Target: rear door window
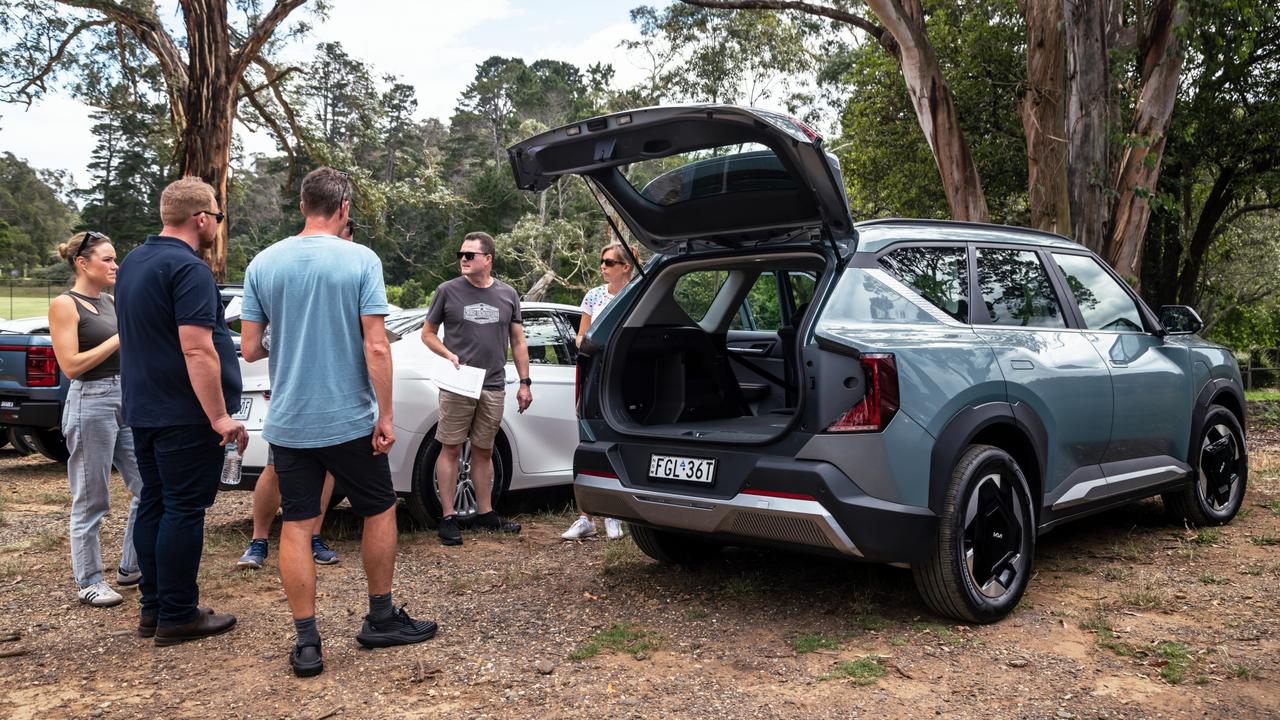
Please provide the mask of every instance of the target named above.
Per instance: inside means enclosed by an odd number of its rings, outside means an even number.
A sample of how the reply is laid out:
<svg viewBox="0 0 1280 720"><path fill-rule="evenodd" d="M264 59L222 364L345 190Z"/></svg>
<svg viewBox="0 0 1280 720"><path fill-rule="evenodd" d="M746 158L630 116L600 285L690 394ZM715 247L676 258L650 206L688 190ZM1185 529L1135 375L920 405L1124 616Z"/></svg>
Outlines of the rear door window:
<svg viewBox="0 0 1280 720"><path fill-rule="evenodd" d="M1055 253L1053 257L1062 271L1088 329L1096 330L1146 332L1138 308L1128 293L1093 257Z"/></svg>
<svg viewBox="0 0 1280 720"><path fill-rule="evenodd" d="M527 311L523 314L523 324L530 362L534 364L565 365L572 365L575 360L571 342L567 339L564 320L554 313L534 312Z"/></svg>
<svg viewBox="0 0 1280 720"><path fill-rule="evenodd" d="M977 269L981 295L988 314L990 324L1023 327L1064 328L1066 324L1061 307L1048 275L1036 251L992 248L978 248L977 253Z"/></svg>
<svg viewBox="0 0 1280 720"><path fill-rule="evenodd" d="M968 323L968 268L966 247L907 247L892 251L880 259L880 264L890 273L917 292L930 303L954 319L963 322Z"/></svg>
<svg viewBox="0 0 1280 720"><path fill-rule="evenodd" d="M742 305L740 312L736 314L729 329L738 330L763 331L775 331L782 326L780 304L776 275L772 272L764 272L758 276Z"/></svg>
<svg viewBox="0 0 1280 720"><path fill-rule="evenodd" d="M694 322L701 322L706 315L720 290L728 277L728 271L705 270L685 273L676 282L673 292L674 300Z"/></svg>

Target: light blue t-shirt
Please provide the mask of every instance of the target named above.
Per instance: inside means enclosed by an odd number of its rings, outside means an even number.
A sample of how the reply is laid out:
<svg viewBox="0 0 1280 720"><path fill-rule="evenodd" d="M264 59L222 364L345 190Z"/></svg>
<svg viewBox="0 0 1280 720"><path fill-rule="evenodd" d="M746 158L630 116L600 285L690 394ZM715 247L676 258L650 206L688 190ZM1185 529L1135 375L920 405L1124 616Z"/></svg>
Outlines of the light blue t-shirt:
<svg viewBox="0 0 1280 720"><path fill-rule="evenodd" d="M271 325L269 368L272 394L263 435L269 443L294 448L328 447L369 435L376 421L376 399L365 362L361 315L386 315L388 311L381 261L371 249L330 235L293 236L277 242L257 255L246 269L241 319Z"/></svg>

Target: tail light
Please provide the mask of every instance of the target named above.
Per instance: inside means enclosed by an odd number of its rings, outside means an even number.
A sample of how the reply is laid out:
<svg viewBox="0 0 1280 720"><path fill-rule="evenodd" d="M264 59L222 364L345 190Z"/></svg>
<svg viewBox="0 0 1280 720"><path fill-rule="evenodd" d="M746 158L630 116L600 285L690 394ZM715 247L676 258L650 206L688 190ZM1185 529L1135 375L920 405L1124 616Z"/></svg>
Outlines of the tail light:
<svg viewBox="0 0 1280 720"><path fill-rule="evenodd" d="M896 366L893 354L865 354L860 357L866 380L866 392L862 399L827 428L827 432L880 432L887 426L899 409L899 390Z"/></svg>
<svg viewBox="0 0 1280 720"><path fill-rule="evenodd" d="M27 386L32 387L56 387L58 384L59 367L52 347L44 346L27 347L26 364Z"/></svg>

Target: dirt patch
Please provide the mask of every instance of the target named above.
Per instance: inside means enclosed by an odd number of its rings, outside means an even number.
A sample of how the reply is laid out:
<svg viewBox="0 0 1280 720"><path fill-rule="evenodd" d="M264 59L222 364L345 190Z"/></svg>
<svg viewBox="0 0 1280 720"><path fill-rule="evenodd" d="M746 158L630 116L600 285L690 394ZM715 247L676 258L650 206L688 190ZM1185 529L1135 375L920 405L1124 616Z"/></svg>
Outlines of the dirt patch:
<svg viewBox="0 0 1280 720"><path fill-rule="evenodd" d="M708 567L690 570L653 565L629 540L562 543L557 536L571 521L566 495L542 495L541 507L523 508L524 535L512 538L468 536L462 548L443 548L430 533L402 532L395 596L415 614L440 621L440 636L420 646L365 652L353 641L366 607L356 519L340 507L325 524L342 563L319 569L319 626L325 638L326 673L310 681L293 678L285 662L293 631L275 568L276 545L263 571L241 572L233 567L249 536L249 496L224 493L208 516L201 600L240 618L234 632L199 643L160 650L136 637L136 592L116 609L91 609L74 601L66 538L66 482L62 466L0 450L0 639L14 631L19 639L0 642L0 651L26 651L1 660L0 717L95 717L357 718L518 717L704 717L731 718L965 717L1106 718L1273 716L1280 701L1280 608L1274 592L1280 569L1280 433L1266 424L1251 429L1251 479L1244 512L1228 527L1205 530L1169 523L1155 499L1064 527L1040 539L1036 576L1023 603L1009 619L993 626L967 627L931 616L916 597L908 571L755 550L730 550ZM117 481L103 541L106 562L115 562L126 495Z"/></svg>

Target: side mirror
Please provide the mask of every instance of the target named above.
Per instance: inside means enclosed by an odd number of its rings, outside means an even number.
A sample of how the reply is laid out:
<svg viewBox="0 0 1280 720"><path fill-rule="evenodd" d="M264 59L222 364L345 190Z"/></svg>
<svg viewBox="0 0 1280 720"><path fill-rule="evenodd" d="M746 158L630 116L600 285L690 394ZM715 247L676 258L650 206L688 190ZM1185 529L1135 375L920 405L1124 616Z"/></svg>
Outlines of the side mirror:
<svg viewBox="0 0 1280 720"><path fill-rule="evenodd" d="M1191 307L1179 305L1168 305L1160 308L1160 320L1167 333L1171 335L1186 335L1195 334L1204 328L1204 323L1195 311Z"/></svg>

